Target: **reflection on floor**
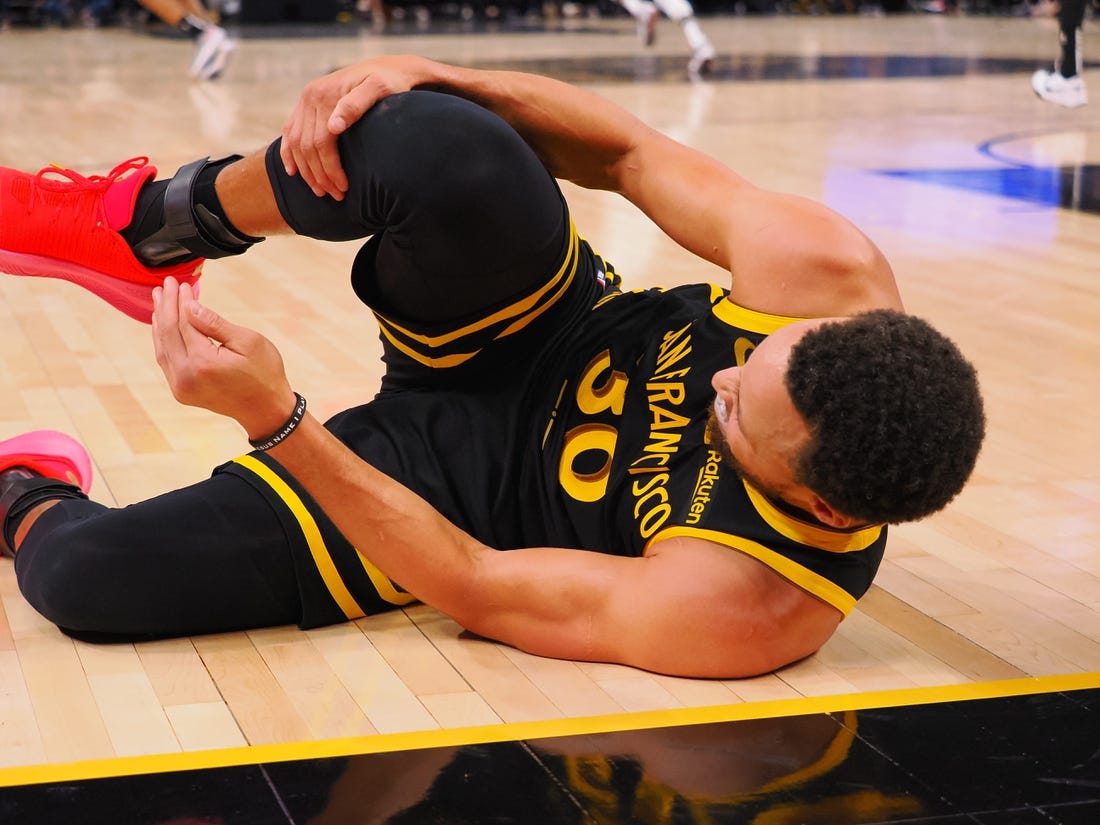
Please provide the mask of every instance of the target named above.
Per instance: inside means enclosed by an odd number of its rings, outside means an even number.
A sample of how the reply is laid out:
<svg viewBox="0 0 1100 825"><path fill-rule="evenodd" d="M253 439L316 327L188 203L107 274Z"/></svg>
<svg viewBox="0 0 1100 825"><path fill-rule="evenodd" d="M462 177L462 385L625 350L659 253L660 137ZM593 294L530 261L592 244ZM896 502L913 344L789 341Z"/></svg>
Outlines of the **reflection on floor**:
<svg viewBox="0 0 1100 825"><path fill-rule="evenodd" d="M1100 687L989 698L756 718L590 734L334 756L161 773L25 785L0 790L0 822L27 825L274 825L426 824L605 825L696 825L726 823L837 825L896 823L948 825L1094 825L1100 821Z"/></svg>

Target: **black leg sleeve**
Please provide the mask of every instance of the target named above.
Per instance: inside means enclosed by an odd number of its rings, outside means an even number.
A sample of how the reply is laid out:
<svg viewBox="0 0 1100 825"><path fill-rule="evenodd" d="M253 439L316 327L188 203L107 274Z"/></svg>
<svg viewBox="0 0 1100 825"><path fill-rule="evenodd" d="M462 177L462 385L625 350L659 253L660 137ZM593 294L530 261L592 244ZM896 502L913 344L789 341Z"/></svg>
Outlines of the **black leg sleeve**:
<svg viewBox="0 0 1100 825"><path fill-rule="evenodd" d="M294 568L286 536L268 503L250 485L233 475L220 474L195 485L123 508L114 509L86 500L63 500L42 514L28 532L14 559L19 589L34 608L69 634L94 641L136 640L227 631L296 623L302 615Z"/></svg>
<svg viewBox="0 0 1100 825"><path fill-rule="evenodd" d="M1085 0L1061 0L1058 13L1061 52L1058 64L1061 74L1066 77L1071 77L1075 75L1082 69L1083 63L1080 52L1079 35L1084 18L1085 6Z"/></svg>
<svg viewBox="0 0 1100 825"><path fill-rule="evenodd" d="M268 172L283 218L297 233L331 241L375 236L356 264L356 288L377 307L409 319L427 322L457 319L531 290L561 263L569 236L568 214L556 182L519 135L499 117L464 99L432 92L414 91L385 98L339 138L339 148L351 188L344 201L316 197L298 176L287 176L278 155L279 143L272 144L267 155Z"/></svg>

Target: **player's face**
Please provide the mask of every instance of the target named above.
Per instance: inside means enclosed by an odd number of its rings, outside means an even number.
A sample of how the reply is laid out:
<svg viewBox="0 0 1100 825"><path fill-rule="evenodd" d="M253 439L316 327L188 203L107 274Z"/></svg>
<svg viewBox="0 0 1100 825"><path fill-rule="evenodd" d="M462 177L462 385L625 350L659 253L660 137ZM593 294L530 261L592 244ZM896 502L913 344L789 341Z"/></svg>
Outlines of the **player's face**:
<svg viewBox="0 0 1100 825"><path fill-rule="evenodd" d="M785 326L768 337L758 346L743 366L720 371L711 378L717 396L709 424L710 438L740 475L766 495L808 509L810 491L795 480L795 463L800 451L810 440L809 428L791 400L784 381L791 349L806 333L823 322L815 319Z"/></svg>

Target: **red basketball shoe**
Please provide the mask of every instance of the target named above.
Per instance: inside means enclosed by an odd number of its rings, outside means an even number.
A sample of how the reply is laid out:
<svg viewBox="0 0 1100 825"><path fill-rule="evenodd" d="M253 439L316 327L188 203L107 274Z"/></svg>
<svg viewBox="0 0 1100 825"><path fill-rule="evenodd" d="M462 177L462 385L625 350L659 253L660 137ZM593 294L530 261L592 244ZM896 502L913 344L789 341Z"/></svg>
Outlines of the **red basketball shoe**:
<svg viewBox="0 0 1100 825"><path fill-rule="evenodd" d="M50 166L33 175L0 167L0 271L16 275L64 279L86 288L131 317L149 324L152 313L152 290L170 275L182 283L195 284L201 274L202 259L175 265L151 268L141 264L119 232L131 222L139 188L156 175L156 168L143 156L119 163L108 175L86 177L72 170Z"/></svg>
<svg viewBox="0 0 1100 825"><path fill-rule="evenodd" d="M16 517L21 517L38 504L51 499L86 498L92 482L92 467L89 455L81 444L69 436L55 430L38 430L0 442L0 556L14 556L12 534L6 532L6 523L14 508Z"/></svg>
<svg viewBox="0 0 1100 825"><path fill-rule="evenodd" d="M89 490L93 480L91 460L85 448L73 438L61 432L53 430L39 430L26 433L0 442L0 472L16 467L23 467L38 475L62 481L80 487L86 494Z"/></svg>

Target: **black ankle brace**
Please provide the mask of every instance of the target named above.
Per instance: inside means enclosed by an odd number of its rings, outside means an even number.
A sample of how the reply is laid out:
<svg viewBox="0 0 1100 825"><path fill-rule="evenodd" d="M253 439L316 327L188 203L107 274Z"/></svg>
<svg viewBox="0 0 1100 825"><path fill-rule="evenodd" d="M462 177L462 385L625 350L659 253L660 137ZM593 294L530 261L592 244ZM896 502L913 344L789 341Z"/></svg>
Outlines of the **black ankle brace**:
<svg viewBox="0 0 1100 825"><path fill-rule="evenodd" d="M124 231L136 256L146 266L164 266L195 258L218 258L241 254L254 244L264 239L246 235L231 224L218 203L212 184L212 176L223 166L241 158L237 155L213 161L205 157L181 167L167 183L162 196L162 219L159 229L137 240ZM204 185L209 176L209 185Z"/></svg>
<svg viewBox="0 0 1100 825"><path fill-rule="evenodd" d="M51 478L40 476L28 470L22 473L6 472L0 475L3 481L0 485L0 546L0 555L14 556L14 535L23 517L32 509L45 501L67 499L88 499L82 488Z"/></svg>

